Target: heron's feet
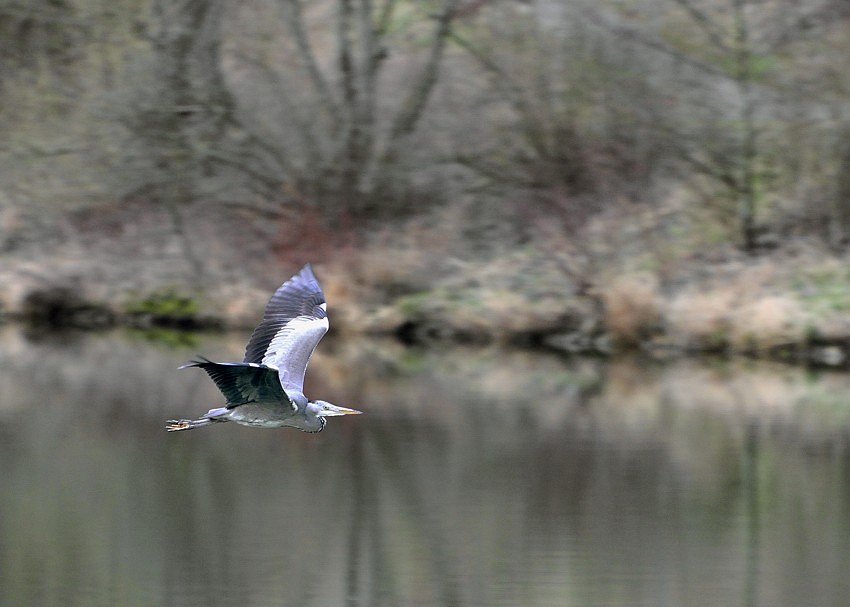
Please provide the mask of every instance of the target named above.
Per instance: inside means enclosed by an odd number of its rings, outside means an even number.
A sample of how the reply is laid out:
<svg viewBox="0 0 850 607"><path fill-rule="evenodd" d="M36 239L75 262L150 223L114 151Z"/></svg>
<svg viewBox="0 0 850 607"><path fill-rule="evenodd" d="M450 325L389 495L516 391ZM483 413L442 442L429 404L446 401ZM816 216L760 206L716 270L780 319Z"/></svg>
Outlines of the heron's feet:
<svg viewBox="0 0 850 607"><path fill-rule="evenodd" d="M190 420L192 419L183 419L169 420L167 421L166 430L170 432L199 428L207 426L217 421L228 421L225 419L212 419L206 416L199 419Z"/></svg>
<svg viewBox="0 0 850 607"><path fill-rule="evenodd" d="M190 429L194 427L193 421L186 419L181 419L179 420L167 420L166 431L171 432L185 430Z"/></svg>

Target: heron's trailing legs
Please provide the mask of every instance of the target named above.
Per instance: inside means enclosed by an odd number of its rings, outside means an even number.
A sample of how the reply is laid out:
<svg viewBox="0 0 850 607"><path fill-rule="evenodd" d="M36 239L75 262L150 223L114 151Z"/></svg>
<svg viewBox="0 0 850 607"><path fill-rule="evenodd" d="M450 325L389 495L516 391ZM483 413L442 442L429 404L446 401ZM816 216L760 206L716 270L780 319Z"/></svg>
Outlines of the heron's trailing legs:
<svg viewBox="0 0 850 607"><path fill-rule="evenodd" d="M194 420L187 419L173 420L167 420L166 430L169 432L193 429L203 427L219 421L226 421L224 420L217 420L205 418Z"/></svg>
<svg viewBox="0 0 850 607"><path fill-rule="evenodd" d="M193 420L189 419L179 419L167 420L166 430L170 432L193 429L207 426L217 422L225 422L229 420L218 417L225 414L229 411L225 407L211 410L201 418Z"/></svg>

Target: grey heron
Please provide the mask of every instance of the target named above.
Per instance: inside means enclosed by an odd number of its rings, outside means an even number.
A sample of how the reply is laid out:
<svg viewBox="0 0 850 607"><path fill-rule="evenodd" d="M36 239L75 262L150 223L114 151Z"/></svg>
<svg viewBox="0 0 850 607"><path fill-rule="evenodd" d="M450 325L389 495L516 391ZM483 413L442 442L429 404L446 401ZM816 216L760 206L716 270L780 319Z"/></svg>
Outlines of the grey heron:
<svg viewBox="0 0 850 607"><path fill-rule="evenodd" d="M303 382L310 357L329 327L325 297L311 267L307 264L273 294L266 306L262 321L255 329L247 345L243 362L213 362L201 356L179 368L199 367L208 373L226 399L225 406L212 409L198 419L169 420L166 429L171 432L204 427L215 423L231 421L248 426L267 428L293 427L306 432L316 433L324 430L327 417L357 414L362 412L320 400L311 401L303 394Z"/></svg>

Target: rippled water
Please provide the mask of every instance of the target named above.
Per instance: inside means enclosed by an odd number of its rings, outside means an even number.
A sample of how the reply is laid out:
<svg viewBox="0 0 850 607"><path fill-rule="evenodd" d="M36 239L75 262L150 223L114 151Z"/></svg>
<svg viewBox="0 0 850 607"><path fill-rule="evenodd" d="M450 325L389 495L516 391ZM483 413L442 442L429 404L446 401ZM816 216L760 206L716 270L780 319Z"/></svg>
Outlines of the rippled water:
<svg viewBox="0 0 850 607"><path fill-rule="evenodd" d="M40 339L8 326L0 331L0 605L333 605L804 606L846 606L850 588L850 377L766 364L651 364L634 360L573 360L501 350L446 349L422 352L387 343L329 339L322 343L308 374L307 394L367 411L367 416L331 419L325 432L314 436L290 430L257 430L229 424L171 435L161 429L165 418L203 413L220 399L202 372L175 370L198 351L214 359L239 360L245 335L178 339L169 346L144 334L72 335Z"/></svg>

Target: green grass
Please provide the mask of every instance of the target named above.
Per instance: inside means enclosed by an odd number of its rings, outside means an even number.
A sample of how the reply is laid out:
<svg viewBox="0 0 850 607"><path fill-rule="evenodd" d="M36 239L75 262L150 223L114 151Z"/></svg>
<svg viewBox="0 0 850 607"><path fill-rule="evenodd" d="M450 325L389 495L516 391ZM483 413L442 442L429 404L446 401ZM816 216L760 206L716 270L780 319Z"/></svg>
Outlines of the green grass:
<svg viewBox="0 0 850 607"><path fill-rule="evenodd" d="M171 289L167 289L149 295L143 299L129 303L126 308L127 313L133 315L149 315L159 318L195 318L200 312L200 305L190 297L182 295Z"/></svg>
<svg viewBox="0 0 850 607"><path fill-rule="evenodd" d="M423 315L428 308L431 300L435 298L433 292L421 292L415 294L406 296L399 299L397 303L398 309L406 318L417 318Z"/></svg>
<svg viewBox="0 0 850 607"><path fill-rule="evenodd" d="M808 309L819 313L846 312L850 311L850 271L833 266L824 268L813 269L795 279L793 285Z"/></svg>

